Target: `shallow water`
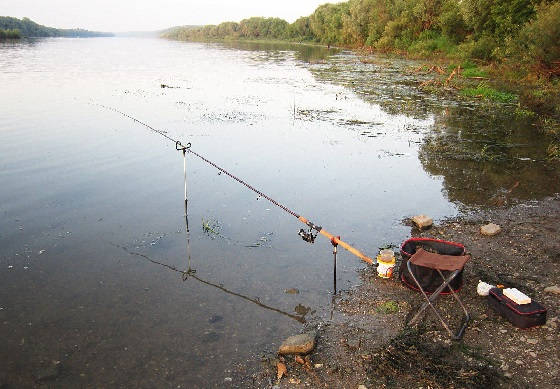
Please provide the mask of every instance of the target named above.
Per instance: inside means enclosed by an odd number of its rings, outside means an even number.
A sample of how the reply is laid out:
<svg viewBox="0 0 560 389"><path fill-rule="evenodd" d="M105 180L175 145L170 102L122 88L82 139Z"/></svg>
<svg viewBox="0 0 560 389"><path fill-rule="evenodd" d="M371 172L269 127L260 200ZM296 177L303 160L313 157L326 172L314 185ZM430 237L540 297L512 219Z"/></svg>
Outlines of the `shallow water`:
<svg viewBox="0 0 560 389"><path fill-rule="evenodd" d="M421 94L405 71L413 63L380 59L383 65L361 64L353 54L299 46L197 44L133 38L97 38L93 39L50 39L0 44L0 284L0 384L31 385L42 375L44 384L71 386L205 387L222 385L234 364L256 361L259 353L275 349L284 337L299 332L303 321L328 320L332 293L332 259L330 243L321 237L311 246L296 235L302 225L293 217L192 156L188 156L188 182L193 276L185 280L179 270L187 269L183 201L183 159L172 143L118 114L94 104L102 104L130 114L175 138L192 143L192 148L275 199L373 256L382 245L397 245L408 235L401 219L423 211L437 219L456 214L461 208L480 204L478 185L463 197L456 181L462 173L481 183L487 178L475 161L457 165L454 158L433 158L425 150L434 135L470 139L481 132L467 113L471 105ZM537 185L549 165L526 160L523 151L514 151L534 178L534 188L518 199L541 197L558 191L557 184ZM358 282L355 270L364 266L349 253L339 253L338 289L347 289ZM509 188L511 174L492 173L482 195ZM44 376L54 361L61 362L55 374ZM542 145L517 149L538 153ZM507 197L513 201L519 192L513 191ZM294 287L299 293L284 293Z"/></svg>

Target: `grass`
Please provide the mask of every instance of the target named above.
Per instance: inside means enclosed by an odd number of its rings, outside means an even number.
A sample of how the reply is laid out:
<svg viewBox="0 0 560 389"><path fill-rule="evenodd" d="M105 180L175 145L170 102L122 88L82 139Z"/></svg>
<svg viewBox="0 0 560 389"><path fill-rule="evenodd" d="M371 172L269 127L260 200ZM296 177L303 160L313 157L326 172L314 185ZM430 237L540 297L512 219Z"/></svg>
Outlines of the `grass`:
<svg viewBox="0 0 560 389"><path fill-rule="evenodd" d="M375 309L376 313L387 314L393 314L399 312L399 306L397 302L389 300L378 305Z"/></svg>
<svg viewBox="0 0 560 389"><path fill-rule="evenodd" d="M480 83L477 87L471 88L466 88L461 91L461 95L468 97L482 98L493 101L503 103L511 103L517 99L517 95L511 93L499 91L491 87L485 83Z"/></svg>

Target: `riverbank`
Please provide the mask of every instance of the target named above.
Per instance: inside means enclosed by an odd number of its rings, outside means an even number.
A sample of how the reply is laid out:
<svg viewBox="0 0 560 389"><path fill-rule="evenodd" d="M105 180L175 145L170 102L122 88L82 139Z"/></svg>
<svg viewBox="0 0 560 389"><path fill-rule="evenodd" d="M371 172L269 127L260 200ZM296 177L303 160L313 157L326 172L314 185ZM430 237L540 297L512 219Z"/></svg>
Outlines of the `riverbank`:
<svg viewBox="0 0 560 389"><path fill-rule="evenodd" d="M363 269L361 286L337 297L334 303L332 321L309 323L306 329L318 329L318 345L306 364L300 364L292 357L269 356L263 359L262 370L253 374L239 375L232 383L241 387L271 387L275 384L282 388L313 387L375 388L380 387L485 388L489 387L522 388L526 387L545 388L560 386L560 357L558 353L560 301L557 294L544 292L545 288L560 284L560 241L560 196L537 202L529 202L512 207L478 212L468 216L446 220L424 232L411 227L411 236L432 237L464 243L473 260L466 265L461 296L473 318L461 342L452 342L432 313L428 313L420 327L411 329L405 327L404 322L410 310L422 302L421 296L405 287L394 277L388 281L379 279L372 268ZM548 309L547 325L525 330L518 329L488 309L486 299L476 294L478 280L519 288ZM481 236L479 227L488 222L498 223L502 228L501 233L493 237ZM460 318L460 312L455 312L452 298L442 297L437 305L454 318ZM288 372L277 381L277 361L285 363Z"/></svg>

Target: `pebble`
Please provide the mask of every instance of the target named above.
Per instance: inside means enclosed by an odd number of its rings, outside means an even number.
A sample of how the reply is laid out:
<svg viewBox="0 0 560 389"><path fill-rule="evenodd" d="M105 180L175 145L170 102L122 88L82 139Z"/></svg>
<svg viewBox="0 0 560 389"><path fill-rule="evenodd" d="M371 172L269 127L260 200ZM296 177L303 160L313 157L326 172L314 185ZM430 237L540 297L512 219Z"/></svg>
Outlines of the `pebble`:
<svg viewBox="0 0 560 389"><path fill-rule="evenodd" d="M427 229L433 225L433 219L423 214L412 217L412 220L416 225L419 229Z"/></svg>
<svg viewBox="0 0 560 389"><path fill-rule="evenodd" d="M502 329L501 328L500 333L504 334L508 332L506 331L508 330Z"/></svg>
<svg viewBox="0 0 560 389"><path fill-rule="evenodd" d="M49 366L38 371L36 375L36 377L37 381L48 381L56 379L60 373L60 362L57 361Z"/></svg>
<svg viewBox="0 0 560 389"><path fill-rule="evenodd" d="M529 356L530 355L535 358L536 356L537 358L537 354L534 352L529 352Z"/></svg>
<svg viewBox="0 0 560 389"><path fill-rule="evenodd" d="M493 223L489 223L489 224L482 226L480 229L481 234L487 236L494 236L501 232L501 227L498 225Z"/></svg>
<svg viewBox="0 0 560 389"><path fill-rule="evenodd" d="M282 355L295 354L306 354L312 351L315 347L315 339L317 335L316 331L312 331L306 333L293 336L286 339L281 345L278 351L278 353Z"/></svg>
<svg viewBox="0 0 560 389"><path fill-rule="evenodd" d="M292 288L284 290L284 293L289 294L299 294L299 290L295 288Z"/></svg>
<svg viewBox="0 0 560 389"><path fill-rule="evenodd" d="M504 375L505 377L510 379L514 376L509 372L505 372Z"/></svg>
<svg viewBox="0 0 560 389"><path fill-rule="evenodd" d="M322 368L324 365L322 363L318 363L313 366L317 369L318 369Z"/></svg>
<svg viewBox="0 0 560 389"><path fill-rule="evenodd" d="M552 286L551 286L544 289L544 292L547 293L556 294L560 294L560 287L556 285Z"/></svg>
<svg viewBox="0 0 560 389"><path fill-rule="evenodd" d="M231 377L227 377L223 380L226 382L232 382L232 378Z"/></svg>
<svg viewBox="0 0 560 389"><path fill-rule="evenodd" d="M362 384L363 385L359 385L357 389L367 389L367 387L366 386Z"/></svg>
<svg viewBox="0 0 560 389"><path fill-rule="evenodd" d="M534 345L538 343L538 340L536 339L527 339L527 343L532 344Z"/></svg>

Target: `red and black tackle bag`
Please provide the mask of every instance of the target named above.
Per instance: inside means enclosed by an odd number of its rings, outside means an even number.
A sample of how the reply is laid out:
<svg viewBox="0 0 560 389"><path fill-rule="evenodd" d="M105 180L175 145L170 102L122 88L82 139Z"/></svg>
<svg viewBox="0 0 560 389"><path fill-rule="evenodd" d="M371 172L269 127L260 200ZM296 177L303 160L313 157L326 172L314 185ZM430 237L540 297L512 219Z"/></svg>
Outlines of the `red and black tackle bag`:
<svg viewBox="0 0 560 389"><path fill-rule="evenodd" d="M414 290L419 290L408 270L407 263L420 247L429 252L443 255L458 256L462 256L466 255L465 248L462 244L456 242L452 242L429 238L411 238L404 242L401 247L401 251L402 261L399 270L401 281L408 287ZM417 266L411 263L411 268L414 275L426 293L431 294L442 284L443 280L436 270L420 266ZM449 285L455 292L459 291L463 284L463 270L453 279ZM447 278L452 271L442 271L443 275ZM451 292L446 288L441 294L450 294Z"/></svg>
<svg viewBox="0 0 560 389"><path fill-rule="evenodd" d="M493 288L489 290L488 301L488 305L507 319L510 323L519 328L528 328L536 326L544 325L546 321L547 310L541 305L533 300L528 304L518 304L504 295L502 290L498 288Z"/></svg>

